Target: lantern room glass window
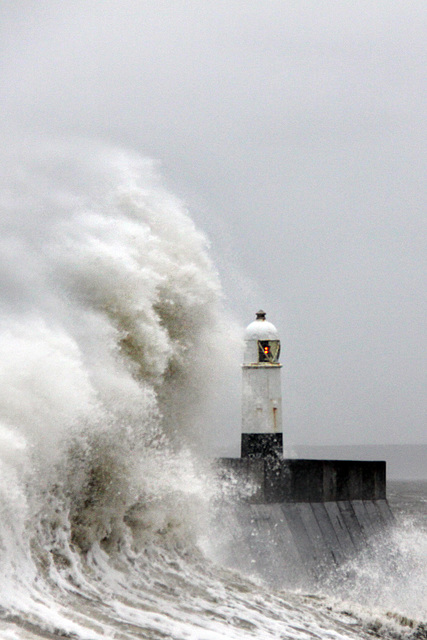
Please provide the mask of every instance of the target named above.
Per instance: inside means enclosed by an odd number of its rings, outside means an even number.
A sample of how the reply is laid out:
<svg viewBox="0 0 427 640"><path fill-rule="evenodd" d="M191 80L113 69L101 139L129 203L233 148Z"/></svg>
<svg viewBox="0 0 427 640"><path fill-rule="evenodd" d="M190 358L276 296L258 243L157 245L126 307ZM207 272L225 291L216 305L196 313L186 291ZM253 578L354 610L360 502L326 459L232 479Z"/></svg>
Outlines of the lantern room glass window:
<svg viewBox="0 0 427 640"><path fill-rule="evenodd" d="M270 363L279 363L280 347L280 340L264 340L262 341L258 341L258 360L261 364L263 362Z"/></svg>

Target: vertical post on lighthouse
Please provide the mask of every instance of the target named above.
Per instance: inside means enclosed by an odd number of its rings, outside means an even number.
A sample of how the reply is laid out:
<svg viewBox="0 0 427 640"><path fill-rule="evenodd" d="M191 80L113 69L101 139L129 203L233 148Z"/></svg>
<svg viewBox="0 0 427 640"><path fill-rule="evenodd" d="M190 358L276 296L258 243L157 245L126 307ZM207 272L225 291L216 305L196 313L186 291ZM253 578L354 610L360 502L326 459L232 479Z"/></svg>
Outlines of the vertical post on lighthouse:
<svg viewBox="0 0 427 640"><path fill-rule="evenodd" d="M261 310L256 315L256 320L249 325L245 332L245 351L242 372L243 385L242 392L242 420L241 457L283 457L283 451L281 386L280 341L276 327L266 320L266 313Z"/></svg>

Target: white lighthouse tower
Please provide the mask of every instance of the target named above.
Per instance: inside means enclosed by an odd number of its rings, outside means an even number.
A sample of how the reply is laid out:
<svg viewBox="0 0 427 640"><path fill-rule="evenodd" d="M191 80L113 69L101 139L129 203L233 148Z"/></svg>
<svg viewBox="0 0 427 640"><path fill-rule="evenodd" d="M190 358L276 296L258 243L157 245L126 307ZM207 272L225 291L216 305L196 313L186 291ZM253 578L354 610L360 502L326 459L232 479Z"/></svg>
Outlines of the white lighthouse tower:
<svg viewBox="0 0 427 640"><path fill-rule="evenodd" d="M265 457L269 456L282 457L283 453L281 386L280 341L276 327L266 320L266 313L262 310L256 313L256 320L249 325L245 332L245 347L244 362L242 366L243 387L242 392L242 422L241 457Z"/></svg>

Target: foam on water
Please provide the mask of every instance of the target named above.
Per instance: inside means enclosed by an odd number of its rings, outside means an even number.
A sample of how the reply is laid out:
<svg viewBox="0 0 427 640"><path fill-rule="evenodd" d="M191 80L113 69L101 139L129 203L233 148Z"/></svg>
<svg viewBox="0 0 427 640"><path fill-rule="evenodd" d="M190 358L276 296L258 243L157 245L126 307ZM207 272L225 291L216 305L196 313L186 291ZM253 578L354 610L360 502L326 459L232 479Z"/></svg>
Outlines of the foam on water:
<svg viewBox="0 0 427 640"><path fill-rule="evenodd" d="M204 236L196 230L183 205L163 189L152 163L132 154L81 141L77 144L29 144L2 152L1 204L0 397L0 632L2 638L64 637L91 638L191 638L202 640L225 638L364 638L371 623L363 590L354 579L355 603L345 611L328 596L311 597L279 591L215 565L213 538L220 539L220 532L212 530L210 509L217 487L202 452L208 430L214 430L224 410L212 401L222 382L235 373L231 352L241 353L240 335L221 308L221 291ZM382 612L381 632L384 637L410 637L411 627L387 616L380 598L374 605ZM369 559L360 559L359 575L369 568ZM343 596L352 599L341 583ZM408 603L413 592L407 583Z"/></svg>

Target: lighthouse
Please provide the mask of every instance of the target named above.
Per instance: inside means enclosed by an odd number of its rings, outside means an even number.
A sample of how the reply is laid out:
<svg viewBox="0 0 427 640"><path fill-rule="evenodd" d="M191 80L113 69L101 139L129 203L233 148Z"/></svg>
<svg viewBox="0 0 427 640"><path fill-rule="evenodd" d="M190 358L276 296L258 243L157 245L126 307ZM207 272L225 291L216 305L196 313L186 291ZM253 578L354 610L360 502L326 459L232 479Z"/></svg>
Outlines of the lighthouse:
<svg viewBox="0 0 427 640"><path fill-rule="evenodd" d="M282 459L283 451L281 387L280 341L276 327L266 319L266 313L261 310L256 313L256 320L249 324L245 332L245 344L244 361L242 367L242 421L241 458L261 458L273 456Z"/></svg>
<svg viewBox="0 0 427 640"><path fill-rule="evenodd" d="M371 535L375 542L379 532L394 524L394 518L386 498L386 463L382 461L283 458L281 387L280 341L276 327L266 320L266 313L260 310L245 332L245 347L242 375L243 382L242 409L241 458L221 458L217 461L219 476L227 488L226 496L235 498L220 501L216 518L226 533L227 545L231 567L240 561L272 584L282 585L283 575L294 575L297 585L306 588L307 582L314 578L315 584L323 584L325 577L369 545Z"/></svg>

